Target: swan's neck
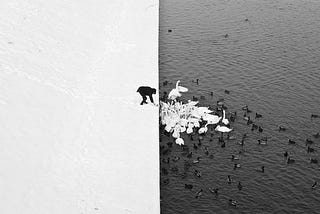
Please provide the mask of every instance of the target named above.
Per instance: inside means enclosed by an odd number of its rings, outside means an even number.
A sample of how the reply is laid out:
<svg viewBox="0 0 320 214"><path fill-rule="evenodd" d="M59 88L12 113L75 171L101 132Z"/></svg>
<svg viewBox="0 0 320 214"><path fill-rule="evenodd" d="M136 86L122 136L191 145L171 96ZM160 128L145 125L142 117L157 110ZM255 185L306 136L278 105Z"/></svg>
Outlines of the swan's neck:
<svg viewBox="0 0 320 214"><path fill-rule="evenodd" d="M180 83L179 79L176 84L176 89L178 89L179 85L179 81Z"/></svg>

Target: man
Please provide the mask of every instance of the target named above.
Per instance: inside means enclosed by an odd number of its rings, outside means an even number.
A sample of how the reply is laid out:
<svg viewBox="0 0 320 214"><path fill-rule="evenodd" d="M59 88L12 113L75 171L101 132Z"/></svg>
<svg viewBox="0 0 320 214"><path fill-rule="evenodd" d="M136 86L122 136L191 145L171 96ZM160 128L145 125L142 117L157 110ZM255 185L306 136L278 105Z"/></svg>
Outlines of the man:
<svg viewBox="0 0 320 214"><path fill-rule="evenodd" d="M157 89L146 86L142 86L138 88L137 92L139 92L142 97L143 100L142 101L140 104L140 105L147 104L146 99L147 101L147 97L148 95L150 100L154 105L154 103L152 95L155 94L156 94L156 90Z"/></svg>

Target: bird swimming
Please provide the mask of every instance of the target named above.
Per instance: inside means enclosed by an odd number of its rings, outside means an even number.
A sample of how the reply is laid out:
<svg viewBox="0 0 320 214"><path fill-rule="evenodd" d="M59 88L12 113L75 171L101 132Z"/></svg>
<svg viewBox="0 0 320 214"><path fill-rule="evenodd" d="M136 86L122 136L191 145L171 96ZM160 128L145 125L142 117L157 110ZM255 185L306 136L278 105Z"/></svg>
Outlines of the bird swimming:
<svg viewBox="0 0 320 214"><path fill-rule="evenodd" d="M260 167L262 168L256 169L256 171L264 173L265 169L265 167L263 166Z"/></svg>
<svg viewBox="0 0 320 214"><path fill-rule="evenodd" d="M290 164L295 162L296 161L288 156L287 160L287 164Z"/></svg>
<svg viewBox="0 0 320 214"><path fill-rule="evenodd" d="M307 140L306 138L306 144L313 144L315 142L313 141L312 140L308 138Z"/></svg>
<svg viewBox="0 0 320 214"><path fill-rule="evenodd" d="M312 186L312 189L315 189L316 185L317 187L318 182L316 180Z"/></svg>
<svg viewBox="0 0 320 214"><path fill-rule="evenodd" d="M279 132L282 131L286 131L286 128L281 126L279 126Z"/></svg>
<svg viewBox="0 0 320 214"><path fill-rule="evenodd" d="M318 160L314 158L310 158L310 163L314 163L317 164L318 162Z"/></svg>
<svg viewBox="0 0 320 214"><path fill-rule="evenodd" d="M231 160L239 160L240 158L240 157L233 155L231 155Z"/></svg>
<svg viewBox="0 0 320 214"><path fill-rule="evenodd" d="M229 205L233 206L237 206L237 201L230 199L229 200Z"/></svg>
<svg viewBox="0 0 320 214"><path fill-rule="evenodd" d="M201 197L203 190L204 189L200 189L196 194L195 198L197 198Z"/></svg>
<svg viewBox="0 0 320 214"><path fill-rule="evenodd" d="M242 190L243 187L240 181L239 180L238 186L237 186L239 190Z"/></svg>
<svg viewBox="0 0 320 214"><path fill-rule="evenodd" d="M185 184L185 189L192 189L193 187L193 185L191 184Z"/></svg>
<svg viewBox="0 0 320 214"><path fill-rule="evenodd" d="M229 174L227 177L227 183L230 184L232 183L232 180Z"/></svg>
<svg viewBox="0 0 320 214"><path fill-rule="evenodd" d="M187 92L188 90L188 89L182 86L179 86L180 81L179 79L176 83L176 88L172 89L169 94L168 97L169 99L174 100L178 97L181 97L181 93L179 92Z"/></svg>
<svg viewBox="0 0 320 214"><path fill-rule="evenodd" d="M290 139L288 141L289 144L295 144L296 142Z"/></svg>
<svg viewBox="0 0 320 214"><path fill-rule="evenodd" d="M263 116L260 114L256 113L255 118L261 118Z"/></svg>
<svg viewBox="0 0 320 214"><path fill-rule="evenodd" d="M315 149L310 147L309 145L307 148L307 153L311 153L315 151Z"/></svg>
<svg viewBox="0 0 320 214"><path fill-rule="evenodd" d="M236 164L234 164L234 169L233 167L234 170L241 167L242 166L238 163Z"/></svg>
<svg viewBox="0 0 320 214"><path fill-rule="evenodd" d="M315 134L313 134L314 139L315 138L319 138L320 137L320 133L319 132Z"/></svg>

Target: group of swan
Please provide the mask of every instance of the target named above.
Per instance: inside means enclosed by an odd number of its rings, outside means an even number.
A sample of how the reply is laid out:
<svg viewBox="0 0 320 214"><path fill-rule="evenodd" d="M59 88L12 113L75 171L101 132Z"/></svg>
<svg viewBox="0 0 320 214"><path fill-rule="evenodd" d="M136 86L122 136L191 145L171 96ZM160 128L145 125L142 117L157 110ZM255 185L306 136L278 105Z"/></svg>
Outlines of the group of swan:
<svg viewBox="0 0 320 214"><path fill-rule="evenodd" d="M215 130L222 133L227 132L233 130L225 126L229 124L229 120L225 118L225 110L223 110L223 116L221 117L217 115L209 114L213 112L207 107L201 107L195 106L199 103L194 101L189 101L185 104L176 101L176 98L181 97L181 92L186 92L189 90L185 87L179 86L180 80L177 80L175 88L171 90L167 98L174 101L172 102L160 102L161 107L160 114L162 125L165 125L165 130L168 132L173 132L172 135L176 140L175 142L180 145L184 145L184 140L180 137L180 133L187 132L187 134L191 134L193 132L193 128L200 128L200 121L206 121L206 125L198 130L199 134L205 133L209 130L207 126L213 124L218 124L221 120L222 124L217 126Z"/></svg>

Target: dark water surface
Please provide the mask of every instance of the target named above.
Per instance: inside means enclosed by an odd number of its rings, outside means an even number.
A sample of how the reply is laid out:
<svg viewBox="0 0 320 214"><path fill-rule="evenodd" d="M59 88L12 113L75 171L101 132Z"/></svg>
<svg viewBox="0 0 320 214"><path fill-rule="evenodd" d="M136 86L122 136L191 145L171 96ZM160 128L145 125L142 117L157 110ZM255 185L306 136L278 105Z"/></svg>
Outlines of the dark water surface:
<svg viewBox="0 0 320 214"><path fill-rule="evenodd" d="M320 131L320 118L310 120L311 113L320 114L320 1L314 0L160 0L160 83L166 80L174 82L181 79L181 85L189 88L189 92L184 93L184 97L190 99L194 96L204 95L206 99L199 102L200 106L214 105L219 98L224 98L228 111L238 111L238 118L232 126L237 139L227 141L226 148L221 148L217 140L219 134L209 131L204 138L202 147L195 151L192 146L194 142L184 135L185 142L194 154L192 160L201 155L202 160L189 169L186 178L181 178L184 168L184 161L189 159L181 154L181 147L174 145L169 154L160 156L164 158L177 156L181 157L180 161L160 164L169 171L168 175L161 174L161 213L320 213L320 165L310 163L309 157L320 159L320 138L316 139L311 135ZM240 108L246 104L253 110L252 119L257 111L264 118L254 119L255 123L263 127L264 132L251 131L242 118L243 112ZM231 154L237 154L242 149L239 162L242 167L233 171L233 163L230 159ZM311 147L317 150L313 153L306 152L305 138L311 138L315 142ZM297 161L288 165L283 156L285 150ZM238 143L243 133L248 133L248 137L243 148ZM208 187L220 187L220 193L217 197L209 191ZM268 145L258 145L257 139L268 136ZM234 208L228 205L229 197L238 201L238 207ZM174 85L161 86L160 93L169 92ZM215 156L212 160L205 154L204 145L209 146L209 152ZM192 172L196 169L202 172L202 178L196 178ZM195 198L195 193L202 188L204 194L199 198ZM229 186L226 182L227 175L231 175L233 182ZM259 173L255 169L265 165L265 173ZM319 186L312 191L311 187L314 181L319 181ZM193 184L193 190L186 190L183 184ZM162 137L161 145L165 145L170 140L166 137ZM288 138L296 140L296 145L288 145ZM279 125L288 128L285 132L278 132ZM237 187L238 180L242 182L243 188L240 192ZM174 165L178 167L179 172L170 171ZM209 141L210 133L214 133L213 142ZM199 85L191 82L199 77ZM169 177L169 185L162 184ZM224 94L225 89L230 90L230 94ZM209 95L213 90L213 96Z"/></svg>

